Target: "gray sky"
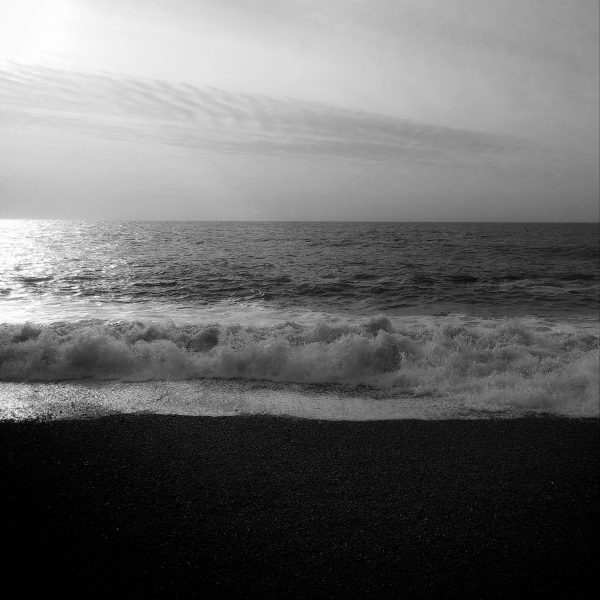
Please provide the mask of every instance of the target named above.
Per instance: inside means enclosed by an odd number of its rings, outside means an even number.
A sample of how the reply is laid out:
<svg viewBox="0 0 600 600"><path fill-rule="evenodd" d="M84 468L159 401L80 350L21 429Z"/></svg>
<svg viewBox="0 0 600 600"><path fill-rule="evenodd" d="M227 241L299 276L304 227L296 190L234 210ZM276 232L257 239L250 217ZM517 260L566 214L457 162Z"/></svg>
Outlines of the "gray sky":
<svg viewBox="0 0 600 600"><path fill-rule="evenodd" d="M0 217L348 220L598 220L599 56L599 2L595 0L3 0L0 9Z"/></svg>

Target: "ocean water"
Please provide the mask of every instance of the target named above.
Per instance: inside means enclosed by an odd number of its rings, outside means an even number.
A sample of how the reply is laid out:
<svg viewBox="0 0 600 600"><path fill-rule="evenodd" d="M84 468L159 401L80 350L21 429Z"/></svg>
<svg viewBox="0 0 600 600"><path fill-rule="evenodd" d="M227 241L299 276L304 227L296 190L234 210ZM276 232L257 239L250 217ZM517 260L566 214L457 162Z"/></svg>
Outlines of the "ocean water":
<svg viewBox="0 0 600 600"><path fill-rule="evenodd" d="M541 413L581 416L598 416L600 250L598 224L97 222L51 221L0 221L0 418L20 418L144 410L188 414L237 414L261 412L323 418L476 418Z"/></svg>

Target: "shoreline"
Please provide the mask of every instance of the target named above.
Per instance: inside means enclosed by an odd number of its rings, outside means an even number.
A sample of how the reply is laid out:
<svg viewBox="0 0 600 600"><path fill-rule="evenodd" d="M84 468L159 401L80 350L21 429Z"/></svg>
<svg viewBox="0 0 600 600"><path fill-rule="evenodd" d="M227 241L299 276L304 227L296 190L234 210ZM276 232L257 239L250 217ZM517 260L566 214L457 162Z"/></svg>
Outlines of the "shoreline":
<svg viewBox="0 0 600 600"><path fill-rule="evenodd" d="M4 571L22 591L38 586L45 591L134 593L165 597L216 596L227 597L395 597L541 597L561 590L573 597L595 597L598 591L597 558L600 548L600 457L599 420L538 417L511 420L379 421L319 421L267 416L204 417L134 414L84 420L0 422L1 474L4 485L2 538L10 554Z"/></svg>

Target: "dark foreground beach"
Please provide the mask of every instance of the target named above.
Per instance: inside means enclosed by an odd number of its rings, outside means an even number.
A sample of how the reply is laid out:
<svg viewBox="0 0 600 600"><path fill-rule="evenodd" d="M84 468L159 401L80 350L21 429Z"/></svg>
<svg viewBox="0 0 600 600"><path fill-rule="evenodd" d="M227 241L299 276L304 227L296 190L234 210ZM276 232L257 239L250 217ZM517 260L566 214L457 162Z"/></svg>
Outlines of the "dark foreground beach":
<svg viewBox="0 0 600 600"><path fill-rule="evenodd" d="M326 422L265 417L206 418L131 414L87 420L44 422L5 422L0 424L2 495L3 586L16 585L22 595L31 590L70 592L83 597L108 591L136 596L309 597L540 597L563 592L570 597L597 597L600 541L600 451L598 421L542 418L487 421Z"/></svg>

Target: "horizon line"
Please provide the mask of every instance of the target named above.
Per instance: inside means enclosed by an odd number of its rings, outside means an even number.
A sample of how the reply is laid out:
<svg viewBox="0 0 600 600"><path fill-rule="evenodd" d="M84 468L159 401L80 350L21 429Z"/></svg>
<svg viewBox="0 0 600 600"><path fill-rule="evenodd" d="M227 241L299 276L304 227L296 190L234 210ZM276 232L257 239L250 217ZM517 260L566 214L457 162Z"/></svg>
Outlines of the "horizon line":
<svg viewBox="0 0 600 600"><path fill-rule="evenodd" d="M536 221L526 220L395 220L319 219L211 219L180 219L166 218L162 219L150 218L131 218L67 217L0 217L0 221L48 221L79 222L83 221L98 222L167 223L277 223L361 223L384 224L397 224L401 223L412 224L462 224L466 223L473 224L600 224L600 219L594 220L561 221L557 220Z"/></svg>

